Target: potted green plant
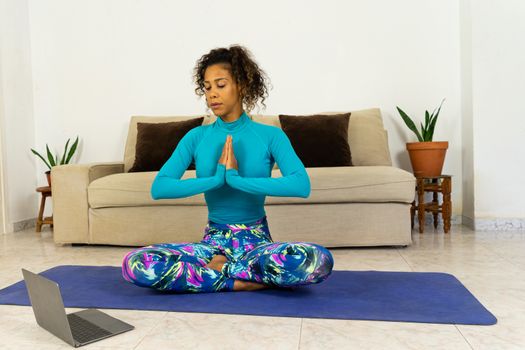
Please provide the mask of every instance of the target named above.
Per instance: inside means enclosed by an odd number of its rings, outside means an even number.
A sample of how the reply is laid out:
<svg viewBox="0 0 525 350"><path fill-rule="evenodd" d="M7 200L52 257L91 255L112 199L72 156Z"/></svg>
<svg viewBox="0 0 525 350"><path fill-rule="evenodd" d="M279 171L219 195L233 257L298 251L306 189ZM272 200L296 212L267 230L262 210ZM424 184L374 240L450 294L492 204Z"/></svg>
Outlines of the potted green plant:
<svg viewBox="0 0 525 350"><path fill-rule="evenodd" d="M48 145L46 143L46 148L48 161L41 155L35 150L31 148L31 151L43 161L49 169L49 170L45 172L47 179L48 185L51 186L51 168L56 165L68 164L71 158L75 152L78 144L78 135L76 139L72 145L70 150L68 152L68 146L70 139L67 140L65 147L63 155L59 163L59 156L57 153L54 159L53 156L49 149Z"/></svg>
<svg viewBox="0 0 525 350"><path fill-rule="evenodd" d="M418 142L407 142L406 147L409 153L410 159L415 177L433 177L441 175L445 157L448 146L448 141L433 141L434 130L441 107L445 99L443 99L440 105L430 114L428 110L425 111L425 122L420 124L420 132L414 122L406 113L397 106L396 107L403 120L409 129L414 132L418 139Z"/></svg>

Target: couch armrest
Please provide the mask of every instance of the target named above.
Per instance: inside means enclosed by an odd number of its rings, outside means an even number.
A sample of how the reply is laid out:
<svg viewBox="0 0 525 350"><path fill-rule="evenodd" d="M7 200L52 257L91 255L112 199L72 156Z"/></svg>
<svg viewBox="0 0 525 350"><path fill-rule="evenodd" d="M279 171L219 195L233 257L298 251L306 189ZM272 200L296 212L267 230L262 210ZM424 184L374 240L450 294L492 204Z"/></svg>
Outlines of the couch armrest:
<svg viewBox="0 0 525 350"><path fill-rule="evenodd" d="M88 203L87 190L89 184L98 178L117 173L122 173L124 170L124 162L99 162L97 163L57 165L51 168L52 197L53 209L53 222L54 230L53 234L55 243L90 243L88 212L89 207Z"/></svg>

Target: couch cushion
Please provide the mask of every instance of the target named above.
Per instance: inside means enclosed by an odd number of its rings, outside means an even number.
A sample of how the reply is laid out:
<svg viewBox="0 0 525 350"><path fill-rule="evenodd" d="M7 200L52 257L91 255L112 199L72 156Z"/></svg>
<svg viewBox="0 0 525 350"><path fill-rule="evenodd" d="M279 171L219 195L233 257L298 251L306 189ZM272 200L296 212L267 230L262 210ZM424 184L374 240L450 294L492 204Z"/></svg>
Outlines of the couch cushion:
<svg viewBox="0 0 525 350"><path fill-rule="evenodd" d="M309 203L316 203L381 202L391 202L410 203L414 200L415 192L415 178L413 174L398 168L387 166L362 166L358 167L306 168L310 178L311 186L311 194L307 199L291 197L266 197L266 204ZM276 174L274 176L282 176Z"/></svg>
<svg viewBox="0 0 525 350"><path fill-rule="evenodd" d="M356 111L352 111L348 131L350 148L352 152L352 161L354 166L391 166L392 164L388 143L388 137L387 132L384 128L381 113L379 108L372 108ZM338 114L343 112L322 112L322 114Z"/></svg>
<svg viewBox="0 0 525 350"><path fill-rule="evenodd" d="M370 108L361 110L337 112L324 112L316 114L337 114L351 112L348 130L350 149L352 153L352 164L356 166L377 166L381 165L388 166L392 165L388 142L387 132L384 128L381 113L379 108ZM205 117L202 125L207 125L215 122L217 116L212 114L205 115L200 115L176 116L132 116L129 125L124 155L124 172L128 172L134 162L135 154L135 148L137 136L137 122L164 122L179 121L191 119L201 116ZM281 127L278 115L248 114L252 120L259 123ZM273 170L278 169L278 164L275 162Z"/></svg>
<svg viewBox="0 0 525 350"><path fill-rule="evenodd" d="M297 155L301 160L305 167L321 167L352 166L351 152L348 141L348 126L350 117L350 113L345 113L336 115L279 115L279 119L283 130L288 137Z"/></svg>
<svg viewBox="0 0 525 350"><path fill-rule="evenodd" d="M91 182L88 187L88 204L93 208L132 206L165 205L182 204L194 205L197 204L201 205L205 203L203 194L199 194L194 196L184 198L155 200L151 198L151 185L158 171L153 172L121 173L102 177ZM196 170L188 170L183 174L182 179L195 177Z"/></svg>
<svg viewBox="0 0 525 350"><path fill-rule="evenodd" d="M348 139L352 156L352 165L357 166L391 166L392 164L388 143L388 135L386 130L384 129L382 116L379 108L370 108L361 110L351 111L329 112L321 112L316 114L330 115L351 112L348 130ZM278 115L268 115L252 114L252 120L263 124L281 127ZM215 117L211 117L209 122L213 122Z"/></svg>
<svg viewBox="0 0 525 350"><path fill-rule="evenodd" d="M365 166L355 167L305 168L310 176L312 192L308 198L292 197L278 197L268 196L265 204L286 204L367 202L394 202L411 203L414 198L415 179L412 174L399 168L384 166ZM183 205L205 205L204 195L200 194L186 198L153 200L150 193L151 184L158 172L142 172L138 173L124 173L108 175L94 180L88 187L88 201L91 208L111 207L170 205L176 204ZM182 179L195 177L195 170L185 171ZM278 177L282 176L279 170L272 170L272 177Z"/></svg>
<svg viewBox="0 0 525 350"><path fill-rule="evenodd" d="M132 116L130 120L124 153L124 172L128 172L133 165L135 160L136 147L137 139L137 122L152 123L160 123L177 121L181 121L203 117L206 121L206 116L202 115L190 115L188 116Z"/></svg>
<svg viewBox="0 0 525 350"><path fill-rule="evenodd" d="M137 122L137 138L135 152L135 158L133 166L129 170L129 172L159 171L164 164L170 157L185 134L195 127L202 125L204 117L199 117L193 119L163 123L151 123ZM188 170L195 170L195 165L193 160L192 163L188 166Z"/></svg>

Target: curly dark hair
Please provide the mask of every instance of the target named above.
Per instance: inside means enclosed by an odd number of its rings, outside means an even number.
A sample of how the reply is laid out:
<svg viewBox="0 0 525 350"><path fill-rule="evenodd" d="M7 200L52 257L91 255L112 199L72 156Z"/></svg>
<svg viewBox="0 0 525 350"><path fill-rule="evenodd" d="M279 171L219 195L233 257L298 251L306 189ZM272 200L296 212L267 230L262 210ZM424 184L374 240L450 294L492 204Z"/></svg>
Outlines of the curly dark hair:
<svg viewBox="0 0 525 350"><path fill-rule="evenodd" d="M193 72L193 79L196 85L195 92L198 96L202 97L205 93L204 88L204 75L207 67L216 64L224 64L224 67L229 70L233 78L240 88L241 94L241 102L249 113L253 109L260 98L263 108L267 108L264 102L268 94L268 87L269 79L264 71L258 65L252 57L251 51L240 45L232 45L228 48L216 48L204 55L198 60Z"/></svg>

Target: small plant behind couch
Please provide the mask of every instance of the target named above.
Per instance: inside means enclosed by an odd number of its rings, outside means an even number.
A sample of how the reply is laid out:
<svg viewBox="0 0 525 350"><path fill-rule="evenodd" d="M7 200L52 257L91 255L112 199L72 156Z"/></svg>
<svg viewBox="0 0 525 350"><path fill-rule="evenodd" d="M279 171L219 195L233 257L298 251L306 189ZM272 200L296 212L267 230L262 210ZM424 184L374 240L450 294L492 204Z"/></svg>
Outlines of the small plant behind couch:
<svg viewBox="0 0 525 350"><path fill-rule="evenodd" d="M418 138L419 142L428 142L432 141L434 132L435 125L442 105L445 99L443 99L439 107L430 114L428 110L425 111L425 124L420 123L421 127L421 134L418 130L415 124L411 118L402 110L397 106L396 107L401 116L408 128L414 132Z"/></svg>
<svg viewBox="0 0 525 350"><path fill-rule="evenodd" d="M441 175L445 157L448 146L448 141L433 141L434 132L440 110L445 99L443 99L440 105L430 114L428 110L425 111L425 122L420 124L420 132L412 118L399 107L395 106L407 127L417 136L419 142L407 142L406 147L409 153L410 159L415 177L433 177Z"/></svg>
<svg viewBox="0 0 525 350"><path fill-rule="evenodd" d="M61 160L59 161L59 156L57 152L55 159L49 149L48 145L46 143L46 148L48 161L39 153L35 149L31 148L32 153L39 157L46 165L50 169L45 172L49 186L51 186L51 179L50 174L52 166L58 165L69 164L70 159L74 154L77 148L78 142L78 135L71 147L68 153L68 147L70 139L67 140Z"/></svg>

